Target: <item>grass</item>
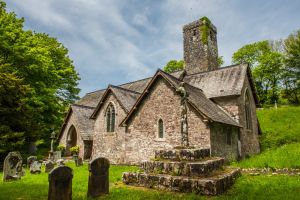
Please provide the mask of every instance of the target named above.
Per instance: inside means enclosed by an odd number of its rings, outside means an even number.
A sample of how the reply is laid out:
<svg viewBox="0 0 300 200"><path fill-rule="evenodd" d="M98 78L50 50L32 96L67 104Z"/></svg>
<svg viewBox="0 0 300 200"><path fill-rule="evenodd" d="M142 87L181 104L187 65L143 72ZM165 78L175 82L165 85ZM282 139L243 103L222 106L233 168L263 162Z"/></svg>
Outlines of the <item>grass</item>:
<svg viewBox="0 0 300 200"><path fill-rule="evenodd" d="M174 200L185 199L189 200L204 199L220 200L235 199L279 199L299 199L300 189L300 176L292 176L278 175L274 176L266 175L253 176L249 175L244 175L236 180L236 184L224 194L219 196L213 197L200 196L195 194L186 194L167 192L123 185L121 179L122 172L129 171L135 171L139 168L132 166L110 166L110 194L97 198L108 200L118 199L131 200L158 200L162 199L167 200ZM300 107L282 107L276 110L274 109L266 109L257 111L263 134L261 137L261 141L263 152L260 154L244 160L238 163L232 165L247 168L251 167L294 168L300 168ZM15 199L24 200L47 199L48 187L48 175L45 173L35 175L31 175L27 168L25 177L18 181L10 182L0 182L0 200L10 200ZM68 163L68 166L72 167L74 171L73 186L73 199L78 200L86 199L86 195L88 182L88 169L86 164L81 167L75 167L73 163ZM2 180L2 173L0 177Z"/></svg>
<svg viewBox="0 0 300 200"><path fill-rule="evenodd" d="M258 110L257 113L261 128L263 133L260 139L262 148L264 150L270 148L276 148L282 145L287 144L298 142L300 143L300 106L287 106L283 107L279 107L278 109L273 109L275 108L270 109Z"/></svg>
<svg viewBox="0 0 300 200"><path fill-rule="evenodd" d="M300 176L257 176L253 176L245 175L239 178L234 186L224 194L216 197L211 197L201 196L194 194L185 194L169 192L164 192L156 190L129 186L122 184L121 177L122 172L127 171L135 171L139 168L131 166L110 166L110 194L103 196L97 199L114 200L112 199L137 200L143 199L156 200L156 199L173 200L188 199L186 200L205 199L256 199L298 199L300 191ZM12 182L0 182L0 200L7 200L20 199L25 200L40 200L47 199L48 185L47 173L43 173L35 175L30 174L27 169L27 175L20 180ZM74 164L67 164L74 169L73 188L73 200L79 200L86 199L87 186L88 182L88 172L87 165L80 167L75 167ZM2 180L2 173L0 177Z"/></svg>
<svg viewBox="0 0 300 200"><path fill-rule="evenodd" d="M253 168L251 167L262 168L268 167L273 168L296 168L300 169L300 143L296 143L294 144L290 144L284 145L276 149L270 149L266 150L260 154L241 161L241 162L231 164L234 166L238 166L244 168Z"/></svg>

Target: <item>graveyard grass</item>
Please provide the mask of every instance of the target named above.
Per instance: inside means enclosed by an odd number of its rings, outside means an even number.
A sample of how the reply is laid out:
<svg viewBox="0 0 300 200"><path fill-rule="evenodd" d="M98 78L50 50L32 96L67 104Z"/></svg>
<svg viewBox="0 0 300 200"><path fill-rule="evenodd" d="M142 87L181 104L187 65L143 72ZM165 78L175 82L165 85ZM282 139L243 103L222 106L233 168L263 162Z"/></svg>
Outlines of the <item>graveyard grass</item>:
<svg viewBox="0 0 300 200"><path fill-rule="evenodd" d="M123 199L127 200L138 199L184 199L260 199L295 199L299 198L300 190L300 176L286 176L282 175L272 176L263 175L257 176L244 175L238 179L235 185L228 191L224 194L216 197L207 197L194 194L184 194L167 192L124 185L121 180L122 171L131 171L135 172L139 168L132 166L116 166L112 165L110 168L110 194L103 196L97 199ZM30 200L47 199L48 189L48 174L43 172L40 174L32 175L26 168L26 176L19 181L7 182L1 182L0 187L0 200L6 200L19 199ZM88 180L88 169L86 164L80 167L76 167L72 162L66 164L72 168L73 168L73 199L87 199L86 196ZM2 181L2 173L0 177Z"/></svg>
<svg viewBox="0 0 300 200"><path fill-rule="evenodd" d="M232 188L222 195L214 197L201 196L194 194L184 194L167 192L124 185L121 180L122 172L130 171L136 172L139 167L131 166L116 166L112 165L109 172L110 184L110 194L97 199L122 199L126 200L161 199L173 200L186 199L190 200L195 199L277 199L299 199L300 189L300 175L295 176L277 175L263 175L253 176L244 174L237 179L236 183ZM285 167L290 168L300 168L300 134L300 107L289 107L282 107L277 110L273 109L258 111L258 115L264 135L262 136L261 140L264 151L260 154L244 160L238 163L233 163L232 165L244 168L261 167L281 168ZM30 174L28 169L26 169L26 176L19 181L7 182L2 182L3 172L0 173L0 200L10 200L14 199L25 200L34 200L47 199L48 191L48 174L43 172L40 174L34 175ZM73 200L86 199L88 180L88 169L86 164L80 167L75 167L72 161L66 164L73 168Z"/></svg>

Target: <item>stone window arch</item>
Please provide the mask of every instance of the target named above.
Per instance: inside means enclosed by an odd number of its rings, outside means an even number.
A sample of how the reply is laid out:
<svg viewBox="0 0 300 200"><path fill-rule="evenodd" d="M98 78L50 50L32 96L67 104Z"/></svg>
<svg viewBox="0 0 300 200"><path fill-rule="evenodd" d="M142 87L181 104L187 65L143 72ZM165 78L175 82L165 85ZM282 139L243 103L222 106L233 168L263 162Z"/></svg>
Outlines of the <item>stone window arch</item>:
<svg viewBox="0 0 300 200"><path fill-rule="evenodd" d="M250 97L248 89L247 89L245 93L245 113L246 129L247 129L251 130L252 128L252 117L251 108L250 101Z"/></svg>
<svg viewBox="0 0 300 200"><path fill-rule="evenodd" d="M107 107L105 115L106 121L106 131L109 132L114 132L115 130L115 120L116 114L114 105L111 103L109 103L109 105Z"/></svg>
<svg viewBox="0 0 300 200"><path fill-rule="evenodd" d="M159 119L158 122L158 138L164 138L164 124L162 119Z"/></svg>

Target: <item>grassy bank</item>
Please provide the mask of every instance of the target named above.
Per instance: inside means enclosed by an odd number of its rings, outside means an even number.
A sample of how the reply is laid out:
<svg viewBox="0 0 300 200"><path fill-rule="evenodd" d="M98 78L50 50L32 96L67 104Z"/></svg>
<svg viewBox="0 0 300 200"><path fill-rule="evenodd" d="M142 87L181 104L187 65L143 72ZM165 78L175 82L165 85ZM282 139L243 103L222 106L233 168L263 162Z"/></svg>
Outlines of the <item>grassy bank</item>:
<svg viewBox="0 0 300 200"><path fill-rule="evenodd" d="M265 150L269 148L277 148L282 145L287 144L298 142L300 143L300 106L287 106L283 107L279 107L278 109L273 109L275 108L270 109L258 110L257 113L261 128L263 133L260 139L262 150Z"/></svg>
<svg viewBox="0 0 300 200"><path fill-rule="evenodd" d="M195 194L184 194L158 191L158 190L140 188L123 185L121 181L121 174L125 171L133 171L137 170L137 167L125 166L111 166L110 171L110 194L104 196L98 199L112 199L137 200L141 199L154 200L158 199L171 200L176 200L185 199L189 200L202 199L298 199L300 191L300 176L288 177L290 176L251 176L245 175L239 178L234 186L229 191L222 195L215 197L200 196ZM47 199L48 185L48 178L46 173L42 173L37 175L30 175L27 169L27 175L20 180L12 182L0 182L0 199L10 200L14 199L33 200ZM75 167L71 163L70 166L74 169L73 188L73 200L86 199L87 186L88 182L88 174L87 165L80 167ZM2 180L2 173L0 177Z"/></svg>

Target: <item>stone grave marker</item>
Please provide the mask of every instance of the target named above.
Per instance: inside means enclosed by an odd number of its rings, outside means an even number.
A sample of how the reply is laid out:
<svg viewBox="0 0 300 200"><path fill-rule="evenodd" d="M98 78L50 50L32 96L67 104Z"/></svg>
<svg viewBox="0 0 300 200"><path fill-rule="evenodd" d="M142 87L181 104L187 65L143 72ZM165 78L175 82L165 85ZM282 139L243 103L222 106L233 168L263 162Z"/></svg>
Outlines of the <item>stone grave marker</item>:
<svg viewBox="0 0 300 200"><path fill-rule="evenodd" d="M45 162L45 172L48 173L54 168L54 162L52 160L48 160L46 161Z"/></svg>
<svg viewBox="0 0 300 200"><path fill-rule="evenodd" d="M73 176L72 169L66 166L59 166L51 171L49 174L48 178L49 184L48 196L48 200L71 200L72 198L72 180Z"/></svg>
<svg viewBox="0 0 300 200"><path fill-rule="evenodd" d="M6 157L4 161L3 170L3 181L15 180L20 179L23 173L22 172L22 163L23 161L21 156L19 152L10 152Z"/></svg>
<svg viewBox="0 0 300 200"><path fill-rule="evenodd" d="M58 159L56 162L57 165L60 166L65 166L64 161L64 159Z"/></svg>
<svg viewBox="0 0 300 200"><path fill-rule="evenodd" d="M92 160L89 164L89 175L88 188L88 192L87 196L90 197L97 197L103 194L108 194L109 192L109 168L110 164L108 159L102 157Z"/></svg>
<svg viewBox="0 0 300 200"><path fill-rule="evenodd" d="M27 159L27 165L29 168L31 164L35 161L37 161L37 157L35 156L29 156Z"/></svg>
<svg viewBox="0 0 300 200"><path fill-rule="evenodd" d="M53 158L54 162L55 162L60 159L61 159L61 151L57 151L53 152Z"/></svg>
<svg viewBox="0 0 300 200"><path fill-rule="evenodd" d="M39 173L37 174L41 173L41 168L42 164L40 162L36 161L33 161L35 162L31 163L30 168L30 173L32 174L34 174Z"/></svg>

